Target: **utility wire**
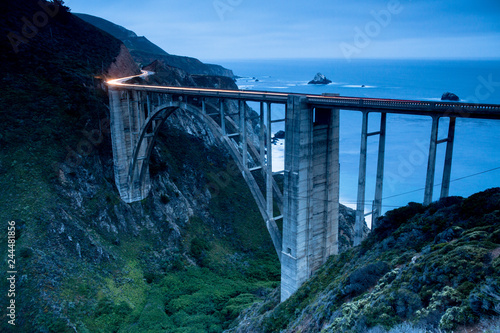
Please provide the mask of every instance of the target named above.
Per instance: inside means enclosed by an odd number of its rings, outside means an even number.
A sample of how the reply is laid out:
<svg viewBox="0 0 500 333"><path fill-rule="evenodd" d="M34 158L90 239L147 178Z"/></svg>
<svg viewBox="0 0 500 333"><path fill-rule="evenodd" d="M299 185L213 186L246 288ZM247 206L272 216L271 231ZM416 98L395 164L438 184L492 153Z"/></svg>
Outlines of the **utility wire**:
<svg viewBox="0 0 500 333"><path fill-rule="evenodd" d="M480 172L466 176L461 177L451 180L450 183L469 178L483 174L495 171L500 169L500 167L496 167L496 168L491 169ZM422 188L415 190L399 194L386 197L383 198L383 200L405 195L420 191L425 190L425 188ZM442 183L438 183L440 184L435 184L434 187L436 187L442 185Z"/></svg>
<svg viewBox="0 0 500 333"><path fill-rule="evenodd" d="M450 183L480 175L495 171L500 169L500 167L496 167L496 168L491 169L480 172L450 180ZM421 191L425 190L425 188L422 188L414 190L382 198L382 200L384 200L401 196ZM382 207L393 208L398 208L402 206L398 205L382 205ZM343 204L354 204L358 204L357 200L352 202L343 202ZM366 200L364 206L372 206L372 203L367 203ZM304 197L300 196L299 199L309 199L309 197ZM439 184L435 184L434 187L436 187L442 185L440 182ZM330 200L322 200L327 203L332 201Z"/></svg>

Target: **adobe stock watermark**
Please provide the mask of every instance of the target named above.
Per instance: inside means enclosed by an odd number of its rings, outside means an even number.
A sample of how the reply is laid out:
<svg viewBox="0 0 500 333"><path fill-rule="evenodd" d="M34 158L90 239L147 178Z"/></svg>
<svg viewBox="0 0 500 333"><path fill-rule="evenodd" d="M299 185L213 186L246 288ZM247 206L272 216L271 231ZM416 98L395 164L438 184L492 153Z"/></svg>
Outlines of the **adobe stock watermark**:
<svg viewBox="0 0 500 333"><path fill-rule="evenodd" d="M500 81L493 81L493 74L490 73L487 78L478 75L477 79L479 82L475 89L475 96L469 96L465 98L473 103L478 103L483 102L491 97L495 93L496 89L500 87Z"/></svg>
<svg viewBox="0 0 500 333"><path fill-rule="evenodd" d="M398 155L399 163L396 172L390 172L386 173L387 183L392 192L396 189L396 185L403 183L406 178L410 177L416 172L418 168L424 167L427 163L429 148L429 142L425 140L415 140L414 142L415 148L409 152L407 156ZM467 96L465 99L473 103L480 103L484 102L492 96L500 87L500 81L494 81L493 74L489 74L486 78L480 74L477 78L478 82L474 90L474 95ZM451 116L456 110L461 118L470 118L472 110L468 108L455 110L451 108L443 114L442 118Z"/></svg>
<svg viewBox="0 0 500 333"><path fill-rule="evenodd" d="M95 129L91 131L82 130L81 132L84 137L78 143L76 147L76 151L70 147L66 146L68 153L64 162L69 168L75 169L83 163L83 158L91 155L94 151L99 146L103 143L104 139L104 135L110 133L110 118L105 118L100 121L99 125L100 129ZM60 163L54 163L53 167L55 172L59 175L60 171Z"/></svg>
<svg viewBox="0 0 500 333"><path fill-rule="evenodd" d="M59 12L60 6L57 1L51 2L47 2L43 0L39 0L38 4L41 10L35 13L31 19L24 16L21 19L23 24L22 28L20 32L10 31L7 35L14 52L19 54L19 46L22 44L28 44L30 39L34 38L39 32L39 29L43 28L48 25L50 18L54 18Z"/></svg>
<svg viewBox="0 0 500 333"><path fill-rule="evenodd" d="M477 80L479 81L474 90L474 95L468 95L465 99L469 103L473 103L477 104L486 102L497 90L500 86L500 81L494 81L493 74L490 73L486 78L482 75L477 76ZM443 117L448 117L453 113L457 113L460 117L465 118L469 118L474 110L476 106L467 104L458 103L451 107L450 107Z"/></svg>
<svg viewBox="0 0 500 333"><path fill-rule="evenodd" d="M240 174L241 174L239 169L236 164L232 163L228 163L226 170L223 170L216 173L212 172L208 174L208 178L210 182L207 185L212 197L218 196L223 190L231 185L231 181Z"/></svg>
<svg viewBox="0 0 500 333"><path fill-rule="evenodd" d="M345 59L350 61L353 56L359 54L371 44L374 38L378 37L382 32L386 28L390 25L394 16L400 14L404 9L404 8L399 0L390 0L387 4L386 8L378 11L373 10L369 13L373 18L373 20L367 22L362 28L357 25L354 29L354 35L352 43L342 42L339 46Z"/></svg>
<svg viewBox="0 0 500 333"><path fill-rule="evenodd" d="M416 172L418 168L422 167L427 164L427 160L429 149L428 143L424 140L414 140L415 148L409 152L410 153L406 156L399 155L398 157L399 163L396 172L387 172L386 175L387 184L393 193L396 189L398 184L404 183L405 179L410 177Z"/></svg>
<svg viewBox="0 0 500 333"><path fill-rule="evenodd" d="M214 0L213 2L213 6L215 10L221 21L224 21L227 13L232 12L243 3L244 0Z"/></svg>

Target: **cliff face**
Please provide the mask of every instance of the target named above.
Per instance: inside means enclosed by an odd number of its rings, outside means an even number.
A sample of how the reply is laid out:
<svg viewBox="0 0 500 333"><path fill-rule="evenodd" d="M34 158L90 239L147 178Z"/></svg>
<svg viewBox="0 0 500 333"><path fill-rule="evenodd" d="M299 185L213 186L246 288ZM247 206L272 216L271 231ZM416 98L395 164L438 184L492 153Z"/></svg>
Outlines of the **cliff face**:
<svg viewBox="0 0 500 333"><path fill-rule="evenodd" d="M279 266L266 230L246 186L227 155L213 143L213 135L179 111L168 122L155 148L151 164L153 187L151 195L143 202L127 205L121 201L114 185L109 123L108 98L100 78L108 76L125 76L138 73L137 67L120 41L72 16L64 7L48 4L57 13L28 40L19 44L16 51L7 39L2 39L0 56L2 73L0 107L3 116L0 125L0 220L15 222L16 244L16 301L15 328L8 323L8 318L2 312L1 331L40 332L92 332L139 331L200 326L218 331L238 314L238 308L250 303L279 280ZM2 2L1 33L6 36L13 31L23 36L23 19L44 10L36 0ZM7 252L3 251L1 268L7 272ZM242 293L252 296L239 298L238 304L229 301ZM10 299L1 297L0 306L5 309ZM0 288L8 291L7 280L1 279ZM2 233L1 244L7 244L7 233ZM181 317L186 313L199 313L198 317ZM238 199L232 203L233 191L238 191ZM267 266L265 272L256 269L260 265ZM223 291L218 284L222 281L226 286ZM207 309L199 304L210 304Z"/></svg>
<svg viewBox="0 0 500 333"><path fill-rule="evenodd" d="M189 57L173 55L169 54L159 47L148 40L144 37L139 37L133 32L106 20L93 16L85 14L74 14L82 19L121 40L127 46L136 62L144 66L148 65L157 60L163 61L166 65L179 68L191 74L199 75L224 76L234 78L233 72L219 65L207 64L203 63L197 59Z"/></svg>
<svg viewBox="0 0 500 333"><path fill-rule="evenodd" d="M108 68L105 74L106 79L111 79L129 76L135 75L141 72L140 71L137 65L130 54L129 50L127 49L125 45L121 45L119 53L112 63Z"/></svg>
<svg viewBox="0 0 500 333"><path fill-rule="evenodd" d="M153 85L168 85L194 87L217 88L223 89L239 90L234 80L226 76L193 75L182 69L177 67L168 65L162 60L154 60L153 62L143 68L144 70L151 71L155 73L153 76L149 76L143 83Z"/></svg>

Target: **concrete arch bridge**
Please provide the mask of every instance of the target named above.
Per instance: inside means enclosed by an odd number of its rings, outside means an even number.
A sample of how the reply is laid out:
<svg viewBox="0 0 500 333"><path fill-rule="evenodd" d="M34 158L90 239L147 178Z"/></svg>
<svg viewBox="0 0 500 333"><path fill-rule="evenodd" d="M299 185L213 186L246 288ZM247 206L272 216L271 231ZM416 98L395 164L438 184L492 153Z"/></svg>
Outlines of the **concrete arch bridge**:
<svg viewBox="0 0 500 333"><path fill-rule="evenodd" d="M447 143L441 191L441 197L448 197L454 143L456 118L500 119L500 105L438 102L293 94L269 92L138 85L125 83L129 78L108 81L115 179L121 198L128 203L144 199L150 190L149 161L156 137L167 118L181 108L205 124L229 150L250 189L268 229L281 263L281 301L285 300L332 255L338 253L339 183L339 109L362 112L362 121L357 204L355 228L355 245L361 243L364 219L367 149L367 137L379 135L377 174L373 213L374 219L380 215L382 204L387 113L432 117L426 182L423 204L431 204L435 174L437 144ZM276 183L272 163L271 125L278 122L285 123L285 159L283 192ZM438 141L438 124L441 117L450 118L447 138ZM380 113L380 131L368 133L369 113ZM285 117L281 119L272 119L273 105L284 105ZM260 106L258 112L252 112L245 102L257 102ZM256 180L257 173L265 178L265 187L261 188ZM258 122L259 133L253 133L250 122ZM275 221L283 219L283 233L279 231Z"/></svg>

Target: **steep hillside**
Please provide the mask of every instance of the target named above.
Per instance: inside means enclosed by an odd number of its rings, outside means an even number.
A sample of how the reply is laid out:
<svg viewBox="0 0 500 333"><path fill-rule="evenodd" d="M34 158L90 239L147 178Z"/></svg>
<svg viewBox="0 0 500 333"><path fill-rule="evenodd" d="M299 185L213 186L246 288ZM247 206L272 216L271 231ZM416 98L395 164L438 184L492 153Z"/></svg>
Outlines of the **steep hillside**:
<svg viewBox="0 0 500 333"><path fill-rule="evenodd" d="M407 206L389 212L377 222L374 230L361 245L330 259L326 265L294 295L287 301L278 305L277 294L267 300L256 304L239 318L239 325L230 332L381 332L403 322L410 324L390 332L433 332L439 329L443 332L498 332L500 328L500 188L494 188L465 199L458 197L446 198L428 206L412 203ZM488 329L481 323L494 318L496 323Z"/></svg>
<svg viewBox="0 0 500 333"><path fill-rule="evenodd" d="M74 14L82 19L109 33L123 42L129 49L136 62L145 66L156 60L161 60L169 66L176 67L181 69L191 74L204 75L235 77L233 72L219 65L205 64L197 59L189 57L173 55L169 54L143 36L139 37L133 32L125 28L108 21L101 18L86 14Z"/></svg>
<svg viewBox="0 0 500 333"><path fill-rule="evenodd" d="M0 69L2 73L0 101L0 222L4 231L0 234L2 263L0 269L5 272L15 269L15 290L11 296L0 298L0 305L4 310L14 300L15 311L1 311L0 332L220 332L229 327L242 310L272 293L279 284L279 264L267 231L244 181L226 151L216 144L212 134L186 114L178 112L168 120L154 150L151 163L152 191L148 199L129 205L121 201L114 184L109 118L108 99L102 78L135 75L139 70L121 41L73 16L60 1L46 3L37 0L7 1L0 3L0 34L10 37L0 40ZM155 80L171 79L180 84L183 79L195 85L235 87L230 78L192 76L184 71L166 66ZM0 289L4 295L12 287L7 279L1 279ZM8 252L8 244L15 240L15 251ZM10 239L6 228L14 224ZM10 269L7 259L16 261Z"/></svg>
<svg viewBox="0 0 500 333"><path fill-rule="evenodd" d="M210 144L210 133L180 112L170 119L155 149L151 168L153 179L152 195L142 202L128 205L121 201L114 185L111 145L109 133L108 100L101 78L137 74L138 68L120 41L70 14L61 2L40 4L37 0L1 2L0 33L13 39L2 39L0 57L2 74L0 104L2 119L0 123L0 221L6 231L9 222L15 223L16 296L0 298L0 306L5 309L10 301L15 300L15 326L8 325L7 311L2 312L0 330L27 332L114 332L120 328L124 331L156 332L161 327L170 327L174 330L189 327L217 332L238 315L239 311L275 286L279 278L279 265L264 225L243 180L238 174L230 173L228 183L215 194L207 189L218 177L235 168L227 154L218 147ZM51 19L30 33L23 18L44 17L43 11ZM4 250L1 269L7 273L7 231L0 235ZM0 290L9 291L8 280L2 279ZM234 191L238 191L238 201L231 200Z"/></svg>

